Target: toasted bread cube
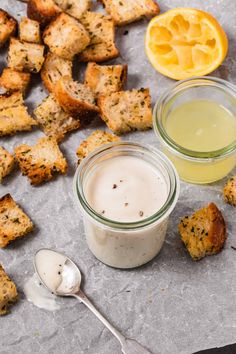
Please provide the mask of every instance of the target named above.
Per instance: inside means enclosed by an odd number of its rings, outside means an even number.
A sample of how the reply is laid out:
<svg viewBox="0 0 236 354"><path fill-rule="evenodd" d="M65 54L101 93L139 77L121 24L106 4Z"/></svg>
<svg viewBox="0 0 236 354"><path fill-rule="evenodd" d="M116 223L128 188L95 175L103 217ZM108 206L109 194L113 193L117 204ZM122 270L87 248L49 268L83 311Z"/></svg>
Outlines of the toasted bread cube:
<svg viewBox="0 0 236 354"><path fill-rule="evenodd" d="M20 40L23 41L34 43L41 43L40 25L38 21L33 20L26 17L23 17L19 25L20 36Z"/></svg>
<svg viewBox="0 0 236 354"><path fill-rule="evenodd" d="M52 53L48 53L45 59L45 61L41 71L41 78L45 86L49 92L53 92L54 90L55 85L60 78L64 76L68 76L72 78L72 61L58 57L58 56Z"/></svg>
<svg viewBox="0 0 236 354"><path fill-rule="evenodd" d="M32 185L37 185L50 180L58 173L65 174L67 170L67 163L61 152L57 143L56 139L49 137L44 137L39 139L37 143L32 147L24 144L16 147L15 152L15 156L19 164L22 174L27 176L30 180Z"/></svg>
<svg viewBox="0 0 236 354"><path fill-rule="evenodd" d="M0 47L2 47L9 38L15 34L17 26L17 21L5 11L2 9L0 9Z"/></svg>
<svg viewBox="0 0 236 354"><path fill-rule="evenodd" d="M199 260L204 257L208 255L213 255L218 253L222 250L224 243L226 239L226 228L224 219L222 214L214 203L210 203L209 205L197 211L191 216L185 216L181 221L178 226L182 241L183 241L189 253L193 260Z"/></svg>
<svg viewBox="0 0 236 354"><path fill-rule="evenodd" d="M61 9L55 4L54 0L28 0L27 7L27 15L30 19L38 21L43 27L47 24L56 16L61 12Z"/></svg>
<svg viewBox="0 0 236 354"><path fill-rule="evenodd" d="M4 269L0 263L0 316L2 315L6 315L8 312L9 305L10 305L17 301L18 295L16 287L14 283L5 272Z"/></svg>
<svg viewBox="0 0 236 354"><path fill-rule="evenodd" d="M96 104L95 95L92 90L88 87L73 80L69 77L63 77L56 83L54 93L56 98L63 109L68 112L74 116L78 116L81 114L87 114L92 113L100 111L99 110Z"/></svg>
<svg viewBox="0 0 236 354"><path fill-rule="evenodd" d="M33 227L34 227L32 222L30 219L16 203L13 199L10 194L7 194L0 199L0 248L4 248L11 242L26 235L27 234L32 231Z"/></svg>
<svg viewBox="0 0 236 354"><path fill-rule="evenodd" d="M224 198L225 202L234 206L236 206L236 175L229 179L224 187L223 194L224 192Z"/></svg>
<svg viewBox="0 0 236 354"><path fill-rule="evenodd" d="M32 129L33 126L37 125L37 122L28 114L26 106L24 104L22 93L18 92L15 92L10 95L0 95L0 136L11 135L15 134L16 132L33 130Z"/></svg>
<svg viewBox="0 0 236 354"><path fill-rule="evenodd" d="M119 55L119 52L115 45L115 28L114 23L110 16L106 16L100 13L90 12L88 11L82 16L80 20L83 25L90 35L90 42L88 47L80 54L79 59L85 62L89 61L100 62L108 60L115 58Z"/></svg>
<svg viewBox="0 0 236 354"><path fill-rule="evenodd" d="M116 25L121 26L138 20L144 17L150 18L158 14L160 11L159 7L155 1L151 0L102 0L105 6L106 11L110 14L114 21Z"/></svg>
<svg viewBox="0 0 236 354"><path fill-rule="evenodd" d="M19 71L27 71L31 72L36 73L40 71L44 61L44 45L37 44L33 43L24 42L19 40L15 38L11 38L10 43L8 57L8 65L9 67Z"/></svg>
<svg viewBox="0 0 236 354"><path fill-rule="evenodd" d="M20 72L14 69L8 68L4 68L2 74L0 78L0 86L4 88L7 92L11 92L18 91L24 94L26 91L29 85L31 76L30 73Z"/></svg>
<svg viewBox="0 0 236 354"><path fill-rule="evenodd" d="M119 141L121 139L120 138L110 133L104 132L106 131L96 130L85 140L82 142L76 152L77 155L79 159L79 162L86 157L87 157L88 154L92 152L96 149L106 144L113 142Z"/></svg>
<svg viewBox="0 0 236 354"><path fill-rule="evenodd" d="M80 127L80 123L79 119L73 118L61 108L55 97L51 94L46 98L43 101L34 111L35 116L37 121L42 128L45 134L51 137L54 137L57 141L61 141L64 137L67 132L78 129Z"/></svg>
<svg viewBox="0 0 236 354"><path fill-rule="evenodd" d="M119 65L101 66L94 63L88 63L85 74L85 79L84 83L94 91L96 95L103 94L107 94L123 90L127 79L127 71L128 65Z"/></svg>
<svg viewBox="0 0 236 354"><path fill-rule="evenodd" d="M48 46L51 52L57 55L62 58L72 60L75 54L78 54L86 48L90 42L90 38L88 33L82 24L80 23L74 18L62 12L55 20L53 20L50 24L45 30L43 34L43 40Z"/></svg>
<svg viewBox="0 0 236 354"><path fill-rule="evenodd" d="M149 89L138 89L140 90L122 91L113 93L106 95L100 95L98 99L98 104L101 113L101 117L105 122L110 129L115 133L119 135L125 133L135 130L146 130L152 127L152 120L151 99Z"/></svg>
<svg viewBox="0 0 236 354"><path fill-rule="evenodd" d="M5 149L1 146L0 147L0 183L1 183L3 178L9 174L12 170L14 166L14 157Z"/></svg>
<svg viewBox="0 0 236 354"><path fill-rule="evenodd" d="M91 6L91 0L54 0L56 4L57 5L65 12L70 15L78 19L80 19L84 12L88 10Z"/></svg>

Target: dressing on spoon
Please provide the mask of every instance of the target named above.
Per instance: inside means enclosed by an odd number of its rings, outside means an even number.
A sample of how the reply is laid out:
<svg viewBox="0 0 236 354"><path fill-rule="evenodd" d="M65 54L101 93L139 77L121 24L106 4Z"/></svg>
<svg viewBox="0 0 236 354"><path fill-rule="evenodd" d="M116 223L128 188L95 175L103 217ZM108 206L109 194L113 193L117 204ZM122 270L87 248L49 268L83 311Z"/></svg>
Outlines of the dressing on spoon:
<svg viewBox="0 0 236 354"><path fill-rule="evenodd" d="M56 295L63 296L72 296L76 298L86 305L120 342L123 354L151 354L149 351L134 340L125 337L103 317L86 296L80 289L81 279L81 274L78 268L74 262L64 255L53 250L45 249L41 249L36 253L34 262L35 270L43 284L52 292Z"/></svg>

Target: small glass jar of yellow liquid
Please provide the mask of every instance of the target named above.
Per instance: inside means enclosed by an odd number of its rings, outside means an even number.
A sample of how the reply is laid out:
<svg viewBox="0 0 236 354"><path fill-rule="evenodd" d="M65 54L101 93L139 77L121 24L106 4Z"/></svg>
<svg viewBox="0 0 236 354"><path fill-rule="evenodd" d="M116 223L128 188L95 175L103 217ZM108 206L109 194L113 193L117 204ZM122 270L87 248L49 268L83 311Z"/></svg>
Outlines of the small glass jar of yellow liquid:
<svg viewBox="0 0 236 354"><path fill-rule="evenodd" d="M219 180L227 175L236 165L236 87L228 82L217 78L209 77L198 77L178 82L163 94L157 102L155 106L153 118L155 131L162 145L164 153L172 160L181 178L187 182L200 184L209 183Z"/></svg>

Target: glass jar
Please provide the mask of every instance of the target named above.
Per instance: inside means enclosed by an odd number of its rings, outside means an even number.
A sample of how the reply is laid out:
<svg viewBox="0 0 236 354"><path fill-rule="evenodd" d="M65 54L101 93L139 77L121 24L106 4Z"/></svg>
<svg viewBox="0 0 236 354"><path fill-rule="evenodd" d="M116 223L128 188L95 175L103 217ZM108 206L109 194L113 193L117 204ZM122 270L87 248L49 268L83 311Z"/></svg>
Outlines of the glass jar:
<svg viewBox="0 0 236 354"><path fill-rule="evenodd" d="M76 172L74 179L74 191L75 197L83 216L84 225L87 243L90 250L100 261L110 266L120 268L130 268L139 266L146 263L155 257L162 247L166 234L168 218L176 204L179 194L179 179L175 169L170 161L160 152L136 143L124 142L108 144L97 150L82 161ZM99 167L99 163L107 159L111 159L116 156L133 156L144 159L157 169L164 179L168 190L168 194L167 199L163 206L153 215L136 222L119 222L111 220L96 212L88 203L85 196L85 185L89 174Z"/></svg>
<svg viewBox="0 0 236 354"><path fill-rule="evenodd" d="M227 81L211 77L199 77L181 81L175 84L160 97L155 106L153 114L153 123L156 134L161 143L163 152L168 156L175 166L179 174L181 179L191 183L197 183L201 184L213 182L221 179L227 175L236 165L236 135L234 140L230 145L226 146L219 150L202 152L189 150L178 144L168 136L166 129L166 123L170 112L185 103L195 100L208 100L213 101L222 106L232 114L236 121L236 87Z"/></svg>

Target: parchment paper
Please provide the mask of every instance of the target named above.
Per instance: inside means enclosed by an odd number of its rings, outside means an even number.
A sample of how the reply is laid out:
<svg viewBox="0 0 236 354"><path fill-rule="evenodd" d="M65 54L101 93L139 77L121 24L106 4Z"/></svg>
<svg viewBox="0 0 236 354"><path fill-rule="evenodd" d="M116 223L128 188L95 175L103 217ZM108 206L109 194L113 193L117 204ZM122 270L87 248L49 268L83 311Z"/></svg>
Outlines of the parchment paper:
<svg viewBox="0 0 236 354"><path fill-rule="evenodd" d="M120 347L116 340L83 305L72 299L60 299L61 310L53 313L38 309L25 300L22 290L25 280L33 274L33 257L36 250L42 247L50 247L64 252L73 258L81 268L84 276L83 288L92 301L111 322L127 336L135 338L150 349L153 354L158 351L164 354L188 354L198 350L236 342L236 252L230 246L236 246L236 228L235 209L225 204L222 200L221 190L225 180L211 185L199 186L182 183L180 199L171 217L166 241L162 251L156 259L142 268L126 271L111 269L95 259L88 249L86 244L81 216L75 205L72 190L72 181L76 166L76 149L82 140L91 133L94 128L102 127L101 122L97 121L86 129L72 134L60 145L70 165L68 175L36 188L31 186L26 178L17 170L0 187L0 196L9 192L31 217L36 225L36 232L0 251L0 261L16 283L20 294L20 301L12 309L11 314L0 319L0 354L26 354L39 353L62 354L67 353L90 354L120 354ZM177 228L180 217L206 204L211 201L215 202L221 208L227 223L228 240L223 251L219 255L206 258L199 262L192 262L181 243ZM155 72L149 63L144 53L144 35L147 22L141 21L126 28L122 27L117 32L117 44L122 55L113 62L129 64L128 88L137 87L150 87L154 103L161 91L172 85L172 81ZM192 0L165 0L159 1L162 11L175 7L186 6L204 9L216 16L227 32L229 39L229 54L224 64L213 75L229 80L236 85L236 15L235 2L230 0ZM0 143L10 150L22 143L33 143L43 134L37 130L31 133L19 134L9 138L1 138ZM40 84L40 80L36 78L27 101L30 111L47 95ZM26 4L13 0L1 0L0 5L18 19L25 14ZM129 134L126 139L150 144L158 148L158 143L153 131ZM83 66L75 62L75 77L81 76ZM0 67L4 67L6 51L1 51Z"/></svg>

